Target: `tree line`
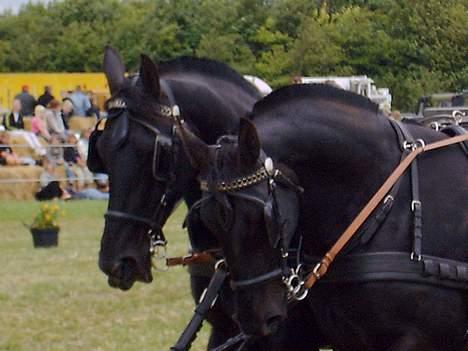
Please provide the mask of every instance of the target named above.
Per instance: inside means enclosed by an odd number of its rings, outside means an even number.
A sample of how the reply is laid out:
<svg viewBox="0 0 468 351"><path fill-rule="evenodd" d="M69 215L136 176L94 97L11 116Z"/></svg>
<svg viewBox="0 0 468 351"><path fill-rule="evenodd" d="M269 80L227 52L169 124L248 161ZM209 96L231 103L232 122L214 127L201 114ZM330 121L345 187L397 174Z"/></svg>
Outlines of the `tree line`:
<svg viewBox="0 0 468 351"><path fill-rule="evenodd" d="M468 26L466 26L468 0L191 0L64 0L41 4L27 4L16 14L6 12L0 15L0 72L88 72L101 71L103 47L108 43L120 51L129 69L138 68L140 52L147 53L159 62L181 55L192 55L217 59L227 63L242 73L257 75L276 87L289 83L292 76L358 75L365 74L373 78L379 86L390 87L394 100L394 107L403 110L413 110L419 96L440 91L457 91L468 88Z"/></svg>

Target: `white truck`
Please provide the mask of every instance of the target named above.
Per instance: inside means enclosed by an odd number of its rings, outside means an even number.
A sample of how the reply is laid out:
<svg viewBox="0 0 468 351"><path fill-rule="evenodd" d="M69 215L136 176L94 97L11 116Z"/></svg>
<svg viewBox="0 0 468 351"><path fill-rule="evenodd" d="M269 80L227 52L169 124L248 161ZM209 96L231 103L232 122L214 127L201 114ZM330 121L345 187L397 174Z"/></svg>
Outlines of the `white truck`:
<svg viewBox="0 0 468 351"><path fill-rule="evenodd" d="M335 76L313 77L301 77L300 82L304 84L331 84L348 91L367 97L372 101L379 105L380 109L387 112L391 111L392 97L388 88L377 88L375 85L373 80L365 75L359 76Z"/></svg>

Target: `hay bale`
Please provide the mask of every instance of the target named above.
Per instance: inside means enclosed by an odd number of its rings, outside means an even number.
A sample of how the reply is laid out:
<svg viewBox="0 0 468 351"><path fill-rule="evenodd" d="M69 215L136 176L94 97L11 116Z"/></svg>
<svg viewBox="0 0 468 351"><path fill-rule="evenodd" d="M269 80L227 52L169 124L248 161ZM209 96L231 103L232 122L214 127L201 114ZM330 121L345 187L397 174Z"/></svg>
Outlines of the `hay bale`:
<svg viewBox="0 0 468 351"><path fill-rule="evenodd" d="M12 149L17 155L21 157L25 156L28 157L35 158L35 153L33 148L29 147L15 147L15 145L23 145L21 146L28 145L28 144L27 140L21 135L9 133L10 141L10 145Z"/></svg>
<svg viewBox="0 0 468 351"><path fill-rule="evenodd" d="M23 117L24 125L24 130L29 131L33 130L32 129L32 117Z"/></svg>
<svg viewBox="0 0 468 351"><path fill-rule="evenodd" d="M38 191L40 187L39 182L36 181L42 172L42 168L37 166L2 166L0 169L0 200L9 200L13 199L20 200L29 200L34 198L34 194ZM11 182L7 183L1 182L3 180L29 180L31 181Z"/></svg>
<svg viewBox="0 0 468 351"><path fill-rule="evenodd" d="M93 128L97 121L98 120L94 117L84 117L74 116L70 118L69 123L69 128L70 130L82 133L84 131L88 129Z"/></svg>

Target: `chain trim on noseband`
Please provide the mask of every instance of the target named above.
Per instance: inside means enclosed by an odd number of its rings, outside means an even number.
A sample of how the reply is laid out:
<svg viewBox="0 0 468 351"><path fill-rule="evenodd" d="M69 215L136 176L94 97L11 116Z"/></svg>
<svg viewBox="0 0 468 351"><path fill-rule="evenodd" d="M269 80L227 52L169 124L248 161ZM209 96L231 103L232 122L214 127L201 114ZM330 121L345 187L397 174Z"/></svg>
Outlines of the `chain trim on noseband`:
<svg viewBox="0 0 468 351"><path fill-rule="evenodd" d="M224 192L235 191L258 184L266 180L269 176L265 168L263 167L254 173L250 175L236 179L232 181L228 182L222 182L216 185L216 190L220 192ZM207 191L209 190L207 181L200 181L200 189L203 191Z"/></svg>

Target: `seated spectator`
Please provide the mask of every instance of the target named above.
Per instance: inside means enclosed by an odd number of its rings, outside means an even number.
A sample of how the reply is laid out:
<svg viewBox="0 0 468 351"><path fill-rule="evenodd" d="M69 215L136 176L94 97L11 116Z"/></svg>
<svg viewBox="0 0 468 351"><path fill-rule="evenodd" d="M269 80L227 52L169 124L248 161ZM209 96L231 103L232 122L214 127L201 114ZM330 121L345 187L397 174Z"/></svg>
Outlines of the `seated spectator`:
<svg viewBox="0 0 468 351"><path fill-rule="evenodd" d="M45 113L46 122L49 134L56 134L60 136L64 141L66 134L66 129L62 118L60 102L54 99L47 105L48 108Z"/></svg>
<svg viewBox="0 0 468 351"><path fill-rule="evenodd" d="M25 84L22 88L22 92L16 95L15 98L21 101L21 113L25 116L32 116L34 108L36 104L36 101L34 97L30 94L29 93L29 87Z"/></svg>
<svg viewBox="0 0 468 351"><path fill-rule="evenodd" d="M71 198L71 196L66 190L62 188L57 180L56 173L56 168L54 164L48 161L44 161L44 170L40 176L40 180L41 190L35 194L35 198L40 201L49 200L56 198L66 200Z"/></svg>
<svg viewBox="0 0 468 351"><path fill-rule="evenodd" d="M9 134L3 132L0 136L0 165L5 166L31 165L35 165L36 161L29 157L19 157L12 149L10 146Z"/></svg>
<svg viewBox="0 0 468 351"><path fill-rule="evenodd" d="M37 102L39 105L46 106L48 105L50 101L54 99L54 97L51 93L51 89L49 86L45 86L44 89L44 93L40 96L39 97Z"/></svg>
<svg viewBox="0 0 468 351"><path fill-rule="evenodd" d="M72 190L78 192L82 190L86 184L91 184L93 181L93 175L88 169L86 164L86 160L82 159L78 151L77 144L78 141L74 134L69 134L67 138L67 144L69 145L64 148L64 153L65 167L67 178L76 178L76 186L71 182L69 183Z"/></svg>
<svg viewBox="0 0 468 351"><path fill-rule="evenodd" d="M3 124L6 130L24 129L24 126L23 115L21 111L22 109L22 105L20 100L16 98L13 101L11 113L9 115L5 115L3 119Z"/></svg>
<svg viewBox="0 0 468 351"><path fill-rule="evenodd" d="M9 130L11 135L15 135L19 136L24 139L37 156L44 156L46 151L38 139L35 133L30 132L24 130L24 124L23 117L21 113L21 103L17 98L13 102L13 106L12 111L9 116L5 116L3 123L4 123L5 129Z"/></svg>
<svg viewBox="0 0 468 351"><path fill-rule="evenodd" d="M44 106L42 105L37 105L35 108L34 112L34 116L32 119L31 124L31 128L32 132L38 136L40 136L46 140L47 141L49 141L51 136L50 135L47 129L47 127L45 115L46 110Z"/></svg>
<svg viewBox="0 0 468 351"><path fill-rule="evenodd" d="M73 102L75 115L80 116L86 116L86 112L91 106L89 99L82 91L80 86L78 85L73 93L69 96L72 101Z"/></svg>
<svg viewBox="0 0 468 351"><path fill-rule="evenodd" d="M83 160L87 160L88 156L89 140L91 134L93 129L92 130L91 128L86 130L82 133L80 138L77 144L78 150L80 155Z"/></svg>
<svg viewBox="0 0 468 351"><path fill-rule="evenodd" d="M99 200L108 200L109 198L109 189L107 180L102 181L98 180L96 182L96 188L86 188L76 194L76 197L80 199Z"/></svg>
<svg viewBox="0 0 468 351"><path fill-rule="evenodd" d="M69 130L69 122L70 118L74 115L74 108L73 103L69 98L65 98L62 103L62 111L61 111L63 123L64 123L65 129Z"/></svg>
<svg viewBox="0 0 468 351"><path fill-rule="evenodd" d="M48 162L52 163L55 165L60 165L64 164L63 152L64 152L60 138L56 134L52 134L50 140L50 144L48 147L46 157Z"/></svg>
<svg viewBox="0 0 468 351"><path fill-rule="evenodd" d="M96 117L98 120L100 116L100 112L98 107L97 106L97 100L95 95L91 92L87 94L90 102L90 107L86 112L86 116L89 117Z"/></svg>

